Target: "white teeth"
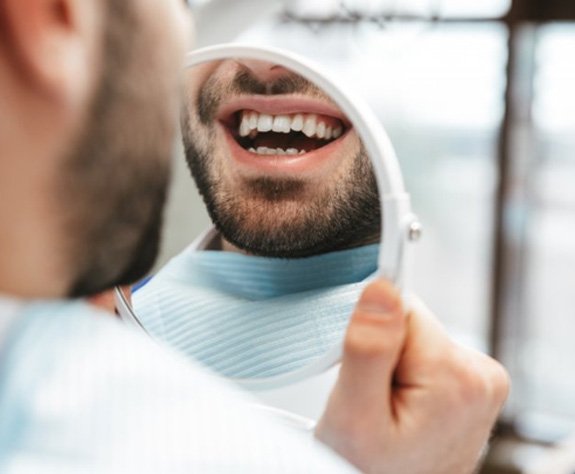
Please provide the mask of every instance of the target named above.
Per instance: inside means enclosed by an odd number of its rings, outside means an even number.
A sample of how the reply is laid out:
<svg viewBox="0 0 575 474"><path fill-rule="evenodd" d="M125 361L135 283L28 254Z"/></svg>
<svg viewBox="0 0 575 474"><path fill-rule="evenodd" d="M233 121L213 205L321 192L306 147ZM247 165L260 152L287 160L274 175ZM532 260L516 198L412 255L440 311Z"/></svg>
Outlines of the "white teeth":
<svg viewBox="0 0 575 474"><path fill-rule="evenodd" d="M291 124L291 128L293 131L297 131L299 132L303 130L304 124L304 116L301 114L296 114L293 118Z"/></svg>
<svg viewBox="0 0 575 474"><path fill-rule="evenodd" d="M258 122L258 115L256 112L253 112L249 113L249 126L251 130L257 130Z"/></svg>
<svg viewBox="0 0 575 474"><path fill-rule="evenodd" d="M259 147L256 149L256 153L262 155L269 155L276 154L276 149L274 149L266 147Z"/></svg>
<svg viewBox="0 0 575 474"><path fill-rule="evenodd" d="M262 146L257 148L257 149L252 147L248 149L249 152L260 155L301 155L305 153L305 150L299 150L295 148L289 148L285 150L281 148L271 148Z"/></svg>
<svg viewBox="0 0 575 474"><path fill-rule="evenodd" d="M260 114L258 119L257 130L264 133L272 130L273 122L273 117L270 115L264 114Z"/></svg>
<svg viewBox="0 0 575 474"><path fill-rule="evenodd" d="M306 115L299 113L292 116L286 115L273 116L268 114L260 114L254 111L242 111L238 132L241 137L249 137L254 139L260 131L262 133L272 132L289 134L290 131L301 132L310 138L314 137L326 140L337 139L342 135L343 131L341 126L333 127L324 122L315 114L310 114Z"/></svg>
<svg viewBox="0 0 575 474"><path fill-rule="evenodd" d="M258 121L258 114L254 112L248 112L244 111L242 114L239 130L240 137L245 137L249 135L251 139L257 135Z"/></svg>
<svg viewBox="0 0 575 474"><path fill-rule="evenodd" d="M274 132L289 133L291 129L291 120L289 116L280 115L274 118L273 123L272 129Z"/></svg>
<svg viewBox="0 0 575 474"><path fill-rule="evenodd" d="M251 129L249 125L249 120L246 114L245 113L242 117L240 126L239 131L239 133L241 137L245 137L249 135L251 131Z"/></svg>
<svg viewBox="0 0 575 474"><path fill-rule="evenodd" d="M303 132L306 136L311 138L312 137L316 134L317 126L317 116L312 114L312 115L307 116L304 122Z"/></svg>

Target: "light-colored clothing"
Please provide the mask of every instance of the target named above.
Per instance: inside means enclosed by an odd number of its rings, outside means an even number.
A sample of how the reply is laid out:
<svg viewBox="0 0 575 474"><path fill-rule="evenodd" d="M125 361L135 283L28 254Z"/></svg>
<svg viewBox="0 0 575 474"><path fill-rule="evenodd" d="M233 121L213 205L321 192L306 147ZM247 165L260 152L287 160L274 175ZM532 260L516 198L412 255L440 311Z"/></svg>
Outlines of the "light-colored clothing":
<svg viewBox="0 0 575 474"><path fill-rule="evenodd" d="M300 368L322 356L336 344L342 341L344 332L354 307L367 280L377 269L378 244L301 259L280 259L257 257L222 251L200 250L193 246L173 259L143 287L132 296L136 313L150 334L166 342L188 356L203 363L221 375L240 378L273 376Z"/></svg>
<svg viewBox="0 0 575 474"><path fill-rule="evenodd" d="M1 348L13 324L17 318L20 309L22 305L18 301L5 299L0 298L0 313L2 316L0 319L0 346Z"/></svg>
<svg viewBox="0 0 575 474"><path fill-rule="evenodd" d="M9 300L0 300L0 318L15 318L0 350L0 473L4 474L159 473L321 473L354 472L349 466L329 451L299 433L287 429L250 407L251 400L189 361L144 336L131 331L109 315L98 311L81 302L41 302L21 304L18 308Z"/></svg>

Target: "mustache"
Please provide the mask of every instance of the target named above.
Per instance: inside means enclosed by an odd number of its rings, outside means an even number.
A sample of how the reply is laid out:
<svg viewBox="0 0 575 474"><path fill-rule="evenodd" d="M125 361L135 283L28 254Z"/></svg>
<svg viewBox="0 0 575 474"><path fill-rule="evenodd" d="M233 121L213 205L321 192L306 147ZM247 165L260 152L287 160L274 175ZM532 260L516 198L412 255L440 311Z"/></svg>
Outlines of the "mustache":
<svg viewBox="0 0 575 474"><path fill-rule="evenodd" d="M326 96L320 88L305 78L295 73L291 72L278 77L271 81L263 81L253 74L249 68L242 66L229 84L223 84L215 77L209 78L200 89L197 100L197 111L200 122L208 127L214 120L217 112L222 102L235 95L278 95L301 94L325 100Z"/></svg>

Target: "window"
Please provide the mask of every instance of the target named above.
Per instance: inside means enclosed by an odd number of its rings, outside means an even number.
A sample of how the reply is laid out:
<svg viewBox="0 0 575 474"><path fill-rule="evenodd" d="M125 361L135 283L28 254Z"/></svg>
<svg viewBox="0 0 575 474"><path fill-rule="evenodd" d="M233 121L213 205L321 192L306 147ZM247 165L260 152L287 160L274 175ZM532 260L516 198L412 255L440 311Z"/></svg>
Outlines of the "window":
<svg viewBox="0 0 575 474"><path fill-rule="evenodd" d="M316 0L312 2L305 0L285 0L286 10L296 16L326 18L336 15L344 15L348 12L376 15L400 15L437 16L443 18L499 18L508 12L512 0L483 0L479 2L475 0L337 0Z"/></svg>
<svg viewBox="0 0 575 474"><path fill-rule="evenodd" d="M571 25L550 25L536 32L533 126L535 148L528 165L527 178L524 182L526 199L526 246L523 263L524 275L519 294L523 317L523 339L517 357L518 374L521 378L517 402L519 411L537 414L539 419L544 416L548 420L554 420L558 430L564 430L567 421L573 429L575 417L575 379L574 375L575 347L573 340L575 333L575 307L573 303L575 284L575 64L571 57L575 47L575 27Z"/></svg>

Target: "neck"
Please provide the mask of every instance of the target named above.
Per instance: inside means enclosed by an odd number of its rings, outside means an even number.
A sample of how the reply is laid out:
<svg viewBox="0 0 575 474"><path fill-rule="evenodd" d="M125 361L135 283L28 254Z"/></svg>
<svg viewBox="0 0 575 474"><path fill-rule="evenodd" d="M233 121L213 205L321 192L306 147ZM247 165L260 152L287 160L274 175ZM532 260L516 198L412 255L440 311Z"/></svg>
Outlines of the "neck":
<svg viewBox="0 0 575 474"><path fill-rule="evenodd" d="M0 201L0 284L0 293L21 298L53 298L65 295L68 283L64 269L65 263L62 258L62 244L57 242L56 226L58 219L52 203L48 198L46 178L40 176L44 171L41 165L37 166L40 170L24 169L19 153L0 157L0 187L2 194Z"/></svg>
<svg viewBox="0 0 575 474"><path fill-rule="evenodd" d="M7 245L5 239L0 239L0 294L25 299L56 298L66 295L66 283L63 272L59 269L55 259L47 258L46 253L34 240L41 240L41 234L35 233L28 235L23 235L18 243Z"/></svg>
<svg viewBox="0 0 575 474"><path fill-rule="evenodd" d="M241 254L246 255L250 255L250 253L239 248L234 245L228 241L222 236L221 235L219 239L220 241L219 250Z"/></svg>
<svg viewBox="0 0 575 474"><path fill-rule="evenodd" d="M68 117L69 110L58 97L54 97L32 87L9 67L0 53L0 173L0 293L25 299L56 298L66 295L69 284L69 262L66 258L63 238L67 237L61 228L66 212L60 205L60 163L67 154L72 135L81 122L76 115Z"/></svg>

